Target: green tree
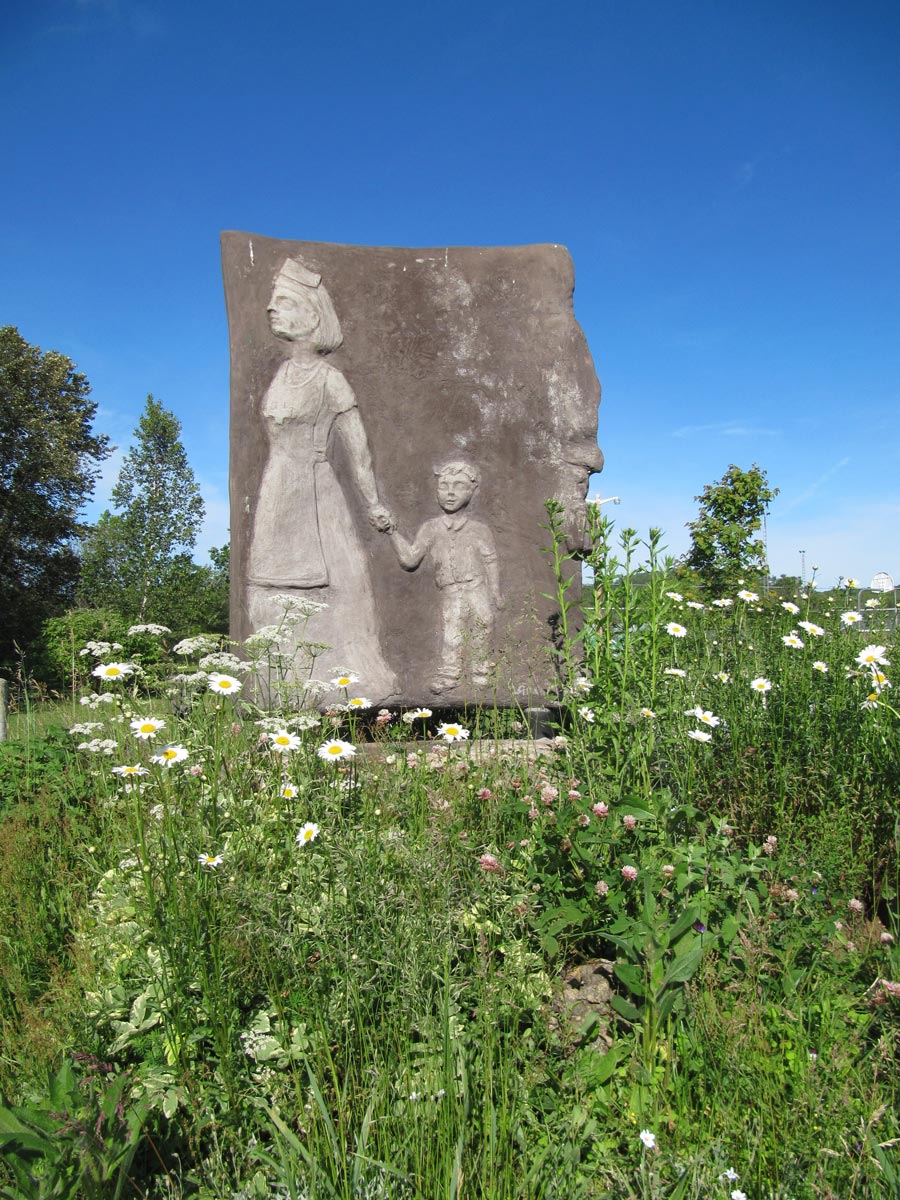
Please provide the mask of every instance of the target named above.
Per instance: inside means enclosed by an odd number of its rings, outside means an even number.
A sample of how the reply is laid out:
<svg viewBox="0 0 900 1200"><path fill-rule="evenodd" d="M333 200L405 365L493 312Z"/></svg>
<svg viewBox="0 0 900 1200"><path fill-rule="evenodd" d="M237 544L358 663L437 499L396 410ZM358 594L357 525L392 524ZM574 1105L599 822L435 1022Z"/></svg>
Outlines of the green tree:
<svg viewBox="0 0 900 1200"><path fill-rule="evenodd" d="M767 567L765 541L757 536L768 508L778 491L769 487L766 472L755 463L746 471L732 463L721 480L705 487L703 493L695 498L700 504L698 519L688 523L692 545L684 564L696 571L706 588L719 593L733 589L742 577L762 575Z"/></svg>
<svg viewBox="0 0 900 1200"><path fill-rule="evenodd" d="M0 666L9 665L14 655L14 644L27 645L46 617L71 603L78 572L77 540L85 530L78 514L92 494L100 464L110 453L108 438L92 431L97 404L90 400L90 385L68 357L55 351L44 352L25 341L14 326L0 327Z"/></svg>
<svg viewBox="0 0 900 1200"><path fill-rule="evenodd" d="M180 438L181 426L177 418L150 395L135 434L135 446L126 454L112 496L115 512L105 511L83 543L80 601L94 607L111 606L139 621L157 621L169 624L177 592L183 592L183 576L194 566L191 556L204 516L204 503Z"/></svg>

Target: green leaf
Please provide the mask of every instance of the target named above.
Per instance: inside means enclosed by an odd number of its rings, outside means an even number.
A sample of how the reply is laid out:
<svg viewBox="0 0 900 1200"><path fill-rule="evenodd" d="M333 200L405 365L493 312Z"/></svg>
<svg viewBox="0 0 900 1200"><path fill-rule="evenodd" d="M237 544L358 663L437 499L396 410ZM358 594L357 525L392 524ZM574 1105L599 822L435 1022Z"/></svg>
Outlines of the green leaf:
<svg viewBox="0 0 900 1200"><path fill-rule="evenodd" d="M618 995L614 995L610 1000L610 1004L613 1009L628 1020L634 1022L640 1020L642 1015L641 1011L622 996Z"/></svg>
<svg viewBox="0 0 900 1200"><path fill-rule="evenodd" d="M664 980L664 984L685 982L691 978L699 968L702 956L702 942L700 938L696 938L688 950L676 958L667 971Z"/></svg>

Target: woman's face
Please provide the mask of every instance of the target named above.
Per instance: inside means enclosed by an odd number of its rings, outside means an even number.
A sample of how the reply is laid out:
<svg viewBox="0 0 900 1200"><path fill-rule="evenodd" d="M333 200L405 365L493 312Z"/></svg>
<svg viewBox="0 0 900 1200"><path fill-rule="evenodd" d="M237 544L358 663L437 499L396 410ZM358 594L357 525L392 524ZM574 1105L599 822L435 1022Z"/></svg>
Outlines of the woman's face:
<svg viewBox="0 0 900 1200"><path fill-rule="evenodd" d="M320 322L320 314L315 303L301 294L276 286L267 309L271 330L276 337L292 341L307 338L316 329Z"/></svg>

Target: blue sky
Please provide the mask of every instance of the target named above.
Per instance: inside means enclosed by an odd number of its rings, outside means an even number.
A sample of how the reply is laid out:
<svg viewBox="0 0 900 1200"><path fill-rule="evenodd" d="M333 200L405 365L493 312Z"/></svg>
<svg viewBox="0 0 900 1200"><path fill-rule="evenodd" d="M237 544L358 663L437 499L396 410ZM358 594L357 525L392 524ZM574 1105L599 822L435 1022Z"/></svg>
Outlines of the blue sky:
<svg viewBox="0 0 900 1200"><path fill-rule="evenodd" d="M663 528L672 553L685 552L697 494L732 464L761 464L781 491L768 516L769 555L774 573L799 573L801 549L827 585L843 574L900 573L900 6L891 2L669 0L537 2L234 2L230 0L36 0L0 17L0 88L6 181L0 192L0 323L17 325L27 340L69 354L89 378L99 410L96 426L119 445L96 496L102 508L149 391L176 412L209 509L202 547L227 540L228 344L217 237L223 228L296 239L411 246L564 243L574 256L576 304L603 386L599 439L608 463L593 493L620 496L616 524Z"/></svg>

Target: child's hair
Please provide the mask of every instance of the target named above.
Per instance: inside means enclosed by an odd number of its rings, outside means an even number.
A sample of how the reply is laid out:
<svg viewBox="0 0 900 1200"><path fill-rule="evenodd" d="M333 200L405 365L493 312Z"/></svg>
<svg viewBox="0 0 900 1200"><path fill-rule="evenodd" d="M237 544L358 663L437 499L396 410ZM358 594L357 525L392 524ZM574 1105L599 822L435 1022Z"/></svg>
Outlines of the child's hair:
<svg viewBox="0 0 900 1200"><path fill-rule="evenodd" d="M434 471L435 476L439 478L448 474L461 475L468 479L473 485L478 486L480 483L480 475L477 469L471 464L463 460L455 460L446 463Z"/></svg>

